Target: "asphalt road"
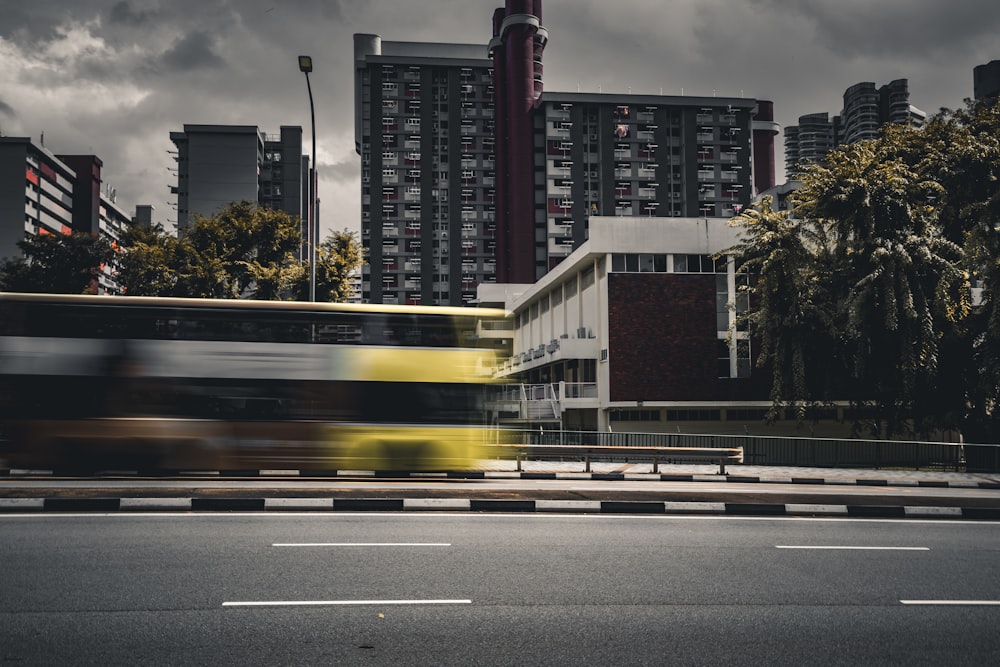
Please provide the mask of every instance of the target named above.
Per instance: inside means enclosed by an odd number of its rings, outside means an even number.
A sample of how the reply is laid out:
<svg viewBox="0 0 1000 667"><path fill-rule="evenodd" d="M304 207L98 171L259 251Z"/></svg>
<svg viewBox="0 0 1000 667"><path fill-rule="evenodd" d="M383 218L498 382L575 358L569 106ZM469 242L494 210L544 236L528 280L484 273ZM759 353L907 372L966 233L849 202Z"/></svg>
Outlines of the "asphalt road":
<svg viewBox="0 0 1000 667"><path fill-rule="evenodd" d="M0 514L0 663L27 665L79 664L110 665L328 664L363 665L637 665L1000 664L1000 523L953 521L543 515L348 513L162 513L156 514Z"/></svg>
<svg viewBox="0 0 1000 667"><path fill-rule="evenodd" d="M374 478L306 479L276 477L269 479L242 478L154 479L123 478L67 479L44 477L0 478L0 498L168 498L172 497L237 498L355 498L518 499L581 501L728 502L775 504L783 503L902 506L1000 508L1000 488L935 487L890 485L880 486L862 486L724 481L692 481L674 482L657 479L626 479L600 480L582 476L575 479L526 479L515 477L494 477L482 479L447 479L433 478L378 479Z"/></svg>

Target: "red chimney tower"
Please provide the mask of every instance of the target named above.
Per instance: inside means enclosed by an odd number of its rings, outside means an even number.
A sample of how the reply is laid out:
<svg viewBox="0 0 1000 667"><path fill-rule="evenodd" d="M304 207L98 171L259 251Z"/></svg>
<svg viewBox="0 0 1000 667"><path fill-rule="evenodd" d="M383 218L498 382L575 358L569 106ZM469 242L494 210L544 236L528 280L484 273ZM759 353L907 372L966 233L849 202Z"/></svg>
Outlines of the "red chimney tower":
<svg viewBox="0 0 1000 667"><path fill-rule="evenodd" d="M506 7L496 9L493 18L493 37L489 45L494 71L494 113L496 141L495 181L496 195L496 237L497 281L501 283L533 283L537 278L535 264L533 122L532 114L540 100L543 88L542 55L548 35L542 24L541 0L507 0Z"/></svg>

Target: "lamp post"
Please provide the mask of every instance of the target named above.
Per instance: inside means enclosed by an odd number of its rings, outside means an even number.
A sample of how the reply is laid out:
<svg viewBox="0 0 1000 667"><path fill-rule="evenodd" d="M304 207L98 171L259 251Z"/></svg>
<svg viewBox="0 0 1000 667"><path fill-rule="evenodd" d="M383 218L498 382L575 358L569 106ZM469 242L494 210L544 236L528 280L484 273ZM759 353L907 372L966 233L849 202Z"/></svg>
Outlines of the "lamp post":
<svg viewBox="0 0 1000 667"><path fill-rule="evenodd" d="M309 97L311 121L312 151L309 175L310 179L309 188L309 206L307 230L308 238L307 247L310 266L309 301L316 302L316 247L318 236L316 220L316 138L314 106L309 74L312 70L312 60L310 56L299 55L298 60L299 68L305 75Z"/></svg>

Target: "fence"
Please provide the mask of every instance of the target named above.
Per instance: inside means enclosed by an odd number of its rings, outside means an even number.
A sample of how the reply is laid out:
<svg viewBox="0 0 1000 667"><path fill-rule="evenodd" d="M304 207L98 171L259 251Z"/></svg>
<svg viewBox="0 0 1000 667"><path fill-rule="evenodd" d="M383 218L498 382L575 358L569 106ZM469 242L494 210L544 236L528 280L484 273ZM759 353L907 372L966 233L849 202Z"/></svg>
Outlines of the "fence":
<svg viewBox="0 0 1000 667"><path fill-rule="evenodd" d="M545 430L515 430L506 431L512 442L531 445L562 445L628 447L694 447L743 448L745 464L763 465L847 468L851 467L882 468L889 467L963 469L979 472L1000 472L1000 445L884 440L838 439L667 433L635 433Z"/></svg>

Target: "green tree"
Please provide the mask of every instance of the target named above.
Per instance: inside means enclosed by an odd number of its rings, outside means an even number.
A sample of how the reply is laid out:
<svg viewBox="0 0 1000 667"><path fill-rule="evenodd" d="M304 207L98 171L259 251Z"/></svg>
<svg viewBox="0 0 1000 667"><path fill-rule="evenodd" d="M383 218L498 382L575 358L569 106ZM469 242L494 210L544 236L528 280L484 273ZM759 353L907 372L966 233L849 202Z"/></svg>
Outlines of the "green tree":
<svg viewBox="0 0 1000 667"><path fill-rule="evenodd" d="M270 300L288 297L303 268L296 258L302 241L298 219L282 211L259 206L252 202L244 201L232 204L212 217L196 216L182 239L182 249L185 256L181 269L180 281L191 295L219 298L254 298Z"/></svg>
<svg viewBox="0 0 1000 667"><path fill-rule="evenodd" d="M362 250L356 234L347 230L331 232L317 247L316 302L346 302L352 295L351 277L362 264ZM297 299L308 300L310 278L307 263L305 269L296 284Z"/></svg>
<svg viewBox="0 0 1000 667"><path fill-rule="evenodd" d="M772 399L776 405L845 398L874 414L869 424L874 434L890 437L911 428L919 433L959 426L973 405L991 419L998 395L996 358L1000 345L988 323L993 308L991 286L997 285L997 135L996 113L972 107L963 113L941 112L922 131L889 124L878 139L841 147L802 173L793 216L775 213L763 201L732 221L743 230L742 242L733 249L739 265L754 273L749 323L763 353L757 359L773 364ZM970 278L984 286L984 306L972 307Z"/></svg>
<svg viewBox="0 0 1000 667"><path fill-rule="evenodd" d="M1000 103L967 100L966 108L955 111L944 110L934 118L921 135L924 140L917 148L922 156L925 167L942 185L944 194L939 205L943 234L963 245L965 256L964 266L982 295L982 302L975 306L958 333L962 343L948 367L964 381L964 393L955 393L963 399L965 412L962 430L968 442L997 442L1000 437L1000 415L997 410L1000 399L1000 284L1000 138Z"/></svg>
<svg viewBox="0 0 1000 667"><path fill-rule="evenodd" d="M238 202L211 217L197 216L181 239L165 233L160 225L150 229L131 228L122 240L125 247L120 263L119 278L129 295L180 296L210 298L249 298L271 300L295 298L307 300L309 293L308 263L297 260L301 237L298 219L280 211L259 207L251 202ZM350 277L360 265L362 255L356 234L346 231L332 233L317 248L316 296L318 301L346 301L351 295Z"/></svg>
<svg viewBox="0 0 1000 667"><path fill-rule="evenodd" d="M21 257L7 258L0 266L0 285L5 291L64 294L97 293L97 282L101 267L114 259L115 251L108 241L88 233L75 233L67 235L41 234L28 237L16 243L23 253Z"/></svg>
<svg viewBox="0 0 1000 667"><path fill-rule="evenodd" d="M772 211L770 196L731 220L731 226L742 227L742 243L728 251L736 255L738 272L748 272L753 278L750 287L752 306L743 317L758 342L757 366L770 369L772 381L772 418L786 407L792 407L800 419L804 418L809 407L835 397L829 384L834 377L830 370L833 360L830 354L836 336L829 308L831 296L828 290L829 243L824 234L824 228L805 220L789 216L788 211Z"/></svg>
<svg viewBox="0 0 1000 667"><path fill-rule="evenodd" d="M941 184L907 159L917 135L913 129L891 125L878 140L858 142L828 154L825 164L812 167L802 175L803 187L797 194L801 203L795 213L827 229L832 242L830 283L834 290L839 352L847 367L849 397L859 406L875 407L879 419L872 424L876 435L893 436L915 415L914 408L938 385L941 354L940 339L970 312L970 284L962 267L963 249L940 233L937 203L944 194ZM941 417L932 413L917 430L925 431Z"/></svg>
<svg viewBox="0 0 1000 667"><path fill-rule="evenodd" d="M166 233L160 223L152 227L146 228L133 225L126 229L122 239L122 251L119 255L117 279L122 288L123 294L131 296L178 296L178 269L181 252L178 238Z"/></svg>

